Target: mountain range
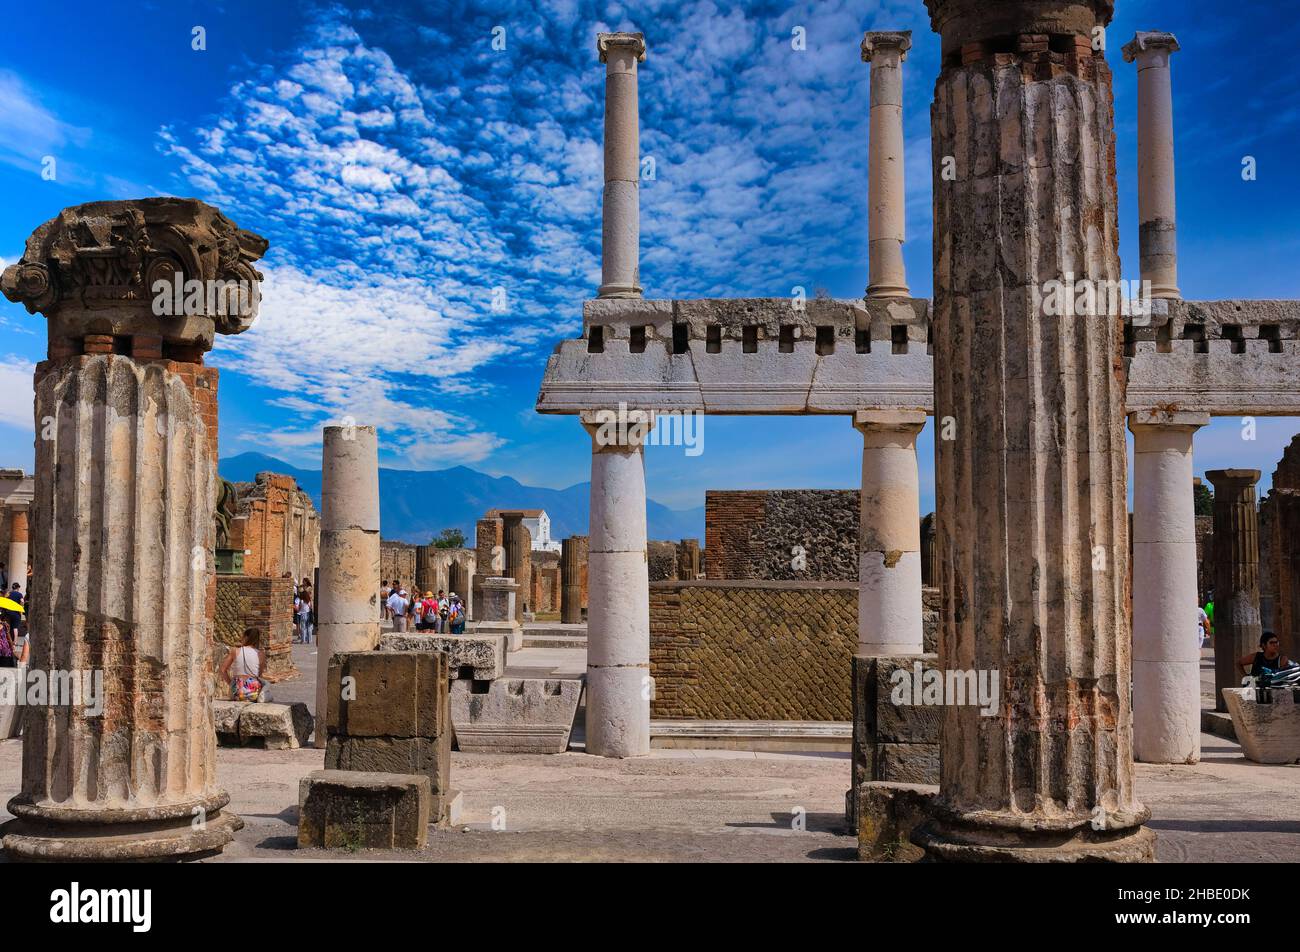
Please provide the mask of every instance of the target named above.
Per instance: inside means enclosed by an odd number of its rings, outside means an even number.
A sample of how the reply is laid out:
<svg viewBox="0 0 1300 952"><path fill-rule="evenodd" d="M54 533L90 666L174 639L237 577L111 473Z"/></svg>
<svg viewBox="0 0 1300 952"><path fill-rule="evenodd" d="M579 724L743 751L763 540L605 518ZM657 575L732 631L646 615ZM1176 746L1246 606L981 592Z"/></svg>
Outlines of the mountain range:
<svg viewBox="0 0 1300 952"><path fill-rule="evenodd" d="M475 522L489 509L543 508L550 517L552 539L588 534L590 484L585 482L561 490L525 485L510 477L494 477L464 466L430 471L379 468L381 534L383 538L425 545L446 527L460 529L471 547L474 543ZM301 489L309 494L318 510L321 505L321 471L301 469L266 454L249 452L219 460L220 475L233 482L253 481L258 472L268 471L293 476ZM676 511L647 499L647 532L650 539L696 538L704 542L704 507Z"/></svg>

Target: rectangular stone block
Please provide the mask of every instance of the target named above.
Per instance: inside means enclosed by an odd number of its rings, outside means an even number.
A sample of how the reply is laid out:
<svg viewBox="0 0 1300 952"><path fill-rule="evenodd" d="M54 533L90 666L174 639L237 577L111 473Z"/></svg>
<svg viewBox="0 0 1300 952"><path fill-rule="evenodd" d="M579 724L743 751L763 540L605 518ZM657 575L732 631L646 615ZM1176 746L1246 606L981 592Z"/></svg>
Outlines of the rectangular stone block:
<svg viewBox="0 0 1300 952"><path fill-rule="evenodd" d="M868 658L855 656L852 660L853 702L855 734L872 743L937 743L942 707L935 705L893 703L892 696L896 685L895 672L900 671L911 681L915 673L914 665L919 661L922 672L937 667L937 654L888 658Z"/></svg>
<svg viewBox="0 0 1300 952"><path fill-rule="evenodd" d="M305 702L296 702L290 705L271 703L244 703L238 718L238 733L241 744L259 744L266 749L297 749L307 745L312 732L312 718Z"/></svg>
<svg viewBox="0 0 1300 952"><path fill-rule="evenodd" d="M1254 699L1254 689L1229 688L1222 691L1232 720L1233 729L1247 759L1261 764L1288 764L1300 760L1300 709L1289 690L1272 690L1272 703L1262 704Z"/></svg>
<svg viewBox="0 0 1300 952"><path fill-rule="evenodd" d="M859 788L857 802L857 824L860 861L869 862L917 862L923 857L925 850L911 843L910 837L915 828L926 820L931 806L938 795L938 786L885 782L867 782Z"/></svg>
<svg viewBox="0 0 1300 952"><path fill-rule="evenodd" d="M469 681L455 681L451 691L451 714L459 750L468 752L523 753L560 753L566 750L582 689L582 681L575 679L532 679L504 678L492 682L488 693L474 693Z"/></svg>
<svg viewBox="0 0 1300 952"><path fill-rule="evenodd" d="M326 769L313 772L300 781L298 844L300 848L316 847L330 849L420 849L427 844L427 833L432 813L432 795L428 776Z"/></svg>
<svg viewBox="0 0 1300 952"><path fill-rule="evenodd" d="M429 777L432 793L437 797L449 792L452 731L444 731L437 737L342 737L334 734L327 739L325 758L325 769L402 774L420 774Z"/></svg>
<svg viewBox="0 0 1300 952"><path fill-rule="evenodd" d="M940 780L939 774L940 757L938 744L880 744L876 746L874 763L873 780L903 783L938 784Z"/></svg>
<svg viewBox="0 0 1300 952"><path fill-rule="evenodd" d="M437 737L449 728L447 655L432 651L376 651L340 653L333 656L329 661L326 734L353 737Z"/></svg>
<svg viewBox="0 0 1300 952"><path fill-rule="evenodd" d="M505 671L507 638L501 634L492 634L481 637L473 635L431 635L417 634L384 635L380 638L379 651L384 652L444 652L447 656L451 677L469 676L474 680L493 680L502 675Z"/></svg>

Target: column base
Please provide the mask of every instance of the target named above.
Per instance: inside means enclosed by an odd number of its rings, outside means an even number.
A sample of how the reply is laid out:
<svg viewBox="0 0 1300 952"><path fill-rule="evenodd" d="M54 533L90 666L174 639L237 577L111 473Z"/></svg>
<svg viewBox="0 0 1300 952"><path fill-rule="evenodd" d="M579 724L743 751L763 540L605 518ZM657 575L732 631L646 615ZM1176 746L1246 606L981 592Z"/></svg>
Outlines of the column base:
<svg viewBox="0 0 1300 952"><path fill-rule="evenodd" d="M865 289L865 298L911 298L911 291L906 285L888 284L870 285Z"/></svg>
<svg viewBox="0 0 1300 952"><path fill-rule="evenodd" d="M609 298L642 298L642 287L635 285L609 284L611 285L602 285L598 288L597 297L602 299Z"/></svg>
<svg viewBox="0 0 1300 952"><path fill-rule="evenodd" d="M967 825L932 819L917 829L911 837L912 843L925 849L925 862L955 863L1155 863L1156 832L1140 825L1116 831L1095 831L1087 828L1063 831L1013 830L988 826Z"/></svg>
<svg viewBox="0 0 1300 952"><path fill-rule="evenodd" d="M230 800L225 793L187 803L160 808L129 810L73 810L33 805L16 796L7 806L16 817L0 827L4 852L10 861L41 862L173 862L193 860L220 853L234 838L234 833L244 827L243 819L232 813L220 811ZM207 817L200 829L192 826L196 815ZM205 812L195 815L195 808Z"/></svg>

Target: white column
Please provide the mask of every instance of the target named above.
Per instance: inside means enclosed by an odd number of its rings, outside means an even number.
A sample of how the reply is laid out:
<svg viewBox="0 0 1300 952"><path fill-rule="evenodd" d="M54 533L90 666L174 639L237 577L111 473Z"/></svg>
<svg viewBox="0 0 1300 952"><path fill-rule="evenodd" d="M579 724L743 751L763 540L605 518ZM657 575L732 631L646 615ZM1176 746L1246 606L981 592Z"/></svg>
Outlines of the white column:
<svg viewBox="0 0 1300 952"><path fill-rule="evenodd" d="M590 514L586 743L587 753L608 757L625 757L648 754L650 747L650 702L654 692L649 665L649 607L643 443L654 422L650 412L630 410L622 417L615 411L584 411L580 420L592 438L592 464Z"/></svg>
<svg viewBox="0 0 1300 952"><path fill-rule="evenodd" d="M317 593L317 681L315 723L315 746L324 748L329 658L337 652L372 650L379 642L380 535L377 436L374 426L325 426L323 443L319 589Z"/></svg>
<svg viewBox="0 0 1300 952"><path fill-rule="evenodd" d="M1132 685L1135 760L1151 763L1196 763L1200 757L1200 654L1197 642L1197 576L1192 454L1195 430L1209 422L1208 413L1145 411L1128 415L1128 425L1134 436L1133 572L1132 583L1133 622Z"/></svg>
<svg viewBox="0 0 1300 952"><path fill-rule="evenodd" d="M1138 161L1139 235L1142 279L1151 281L1151 296L1158 298L1181 298L1177 278L1174 147L1171 84L1169 56L1181 48L1173 34L1162 32L1138 32L1132 41L1122 48L1125 62L1138 62Z"/></svg>
<svg viewBox="0 0 1300 952"><path fill-rule="evenodd" d="M10 509L10 542L7 556L9 569L8 588L12 590L13 582L19 582L20 591L27 595L27 569L29 558L29 533L27 508L23 507Z"/></svg>
<svg viewBox="0 0 1300 952"><path fill-rule="evenodd" d="M597 45L601 62L607 64L604 127L604 185L602 215L602 284L597 293L600 298L640 298L642 290L639 279L639 172L638 63L645 60L646 50L643 33L598 33Z"/></svg>
<svg viewBox="0 0 1300 952"><path fill-rule="evenodd" d="M869 276L868 297L910 297L901 247L905 239L905 181L902 103L903 88L901 66L911 45L911 31L866 32L861 45L862 60L870 63L869 213Z"/></svg>
<svg viewBox="0 0 1300 952"><path fill-rule="evenodd" d="M880 657L923 653L922 598L919 516L919 482L915 442L926 421L925 412L905 410L864 410L855 412L854 425L864 437L860 502L858 655Z"/></svg>

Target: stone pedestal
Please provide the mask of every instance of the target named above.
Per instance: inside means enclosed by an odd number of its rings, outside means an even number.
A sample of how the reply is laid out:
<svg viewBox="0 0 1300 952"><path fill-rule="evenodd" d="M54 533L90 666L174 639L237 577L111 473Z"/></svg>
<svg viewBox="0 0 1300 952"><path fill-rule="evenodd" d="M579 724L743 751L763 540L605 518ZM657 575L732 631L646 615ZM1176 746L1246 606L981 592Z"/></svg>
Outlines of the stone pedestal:
<svg viewBox="0 0 1300 952"><path fill-rule="evenodd" d="M639 187L640 173L639 150L638 64L646 59L646 46L643 35L639 33L598 33L597 44L600 61L606 65L604 136L604 185L602 209L602 280L598 297L639 298L642 290L639 279Z"/></svg>
<svg viewBox="0 0 1300 952"><path fill-rule="evenodd" d="M1150 295L1156 298L1177 298L1181 297L1177 284L1177 261L1174 144L1169 57L1180 49L1176 38L1170 33L1141 31L1122 49L1124 60L1138 63L1138 166L1139 238L1142 280L1151 282Z"/></svg>
<svg viewBox="0 0 1300 952"><path fill-rule="evenodd" d="M534 607L528 603L531 586L532 565L531 560L531 535L524 522L525 514L518 512L503 512L501 516L503 523L502 533L505 562L504 575L517 583L514 594L512 619L517 622L522 622L525 611L535 611ZM489 597L485 592L484 597Z"/></svg>
<svg viewBox="0 0 1300 952"><path fill-rule="evenodd" d="M210 649L215 596L216 374L201 363L216 333L239 333L255 318L258 274L251 266L266 249L265 241L238 228L213 208L195 200L163 198L89 204L65 210L30 236L22 261L5 270L0 286L7 297L48 318L49 354L35 374L36 472L31 517L33 590L29 595L33 669L69 677L91 692L25 710L22 791L7 804L15 819L4 826L4 846L9 858L35 860L175 860L222 850L242 821L223 810L230 798L216 784ZM210 289L232 282L250 292L242 297L223 291L198 306L174 314L171 288L189 281Z"/></svg>
<svg viewBox="0 0 1300 952"><path fill-rule="evenodd" d="M12 590L14 581L19 583L19 590L26 594L27 579L26 570L29 558L28 550L29 536L28 514L26 509L12 508L9 515L10 523L10 541L7 555L9 571L9 581L8 590Z"/></svg>
<svg viewBox="0 0 1300 952"><path fill-rule="evenodd" d="M1214 629L1216 710L1226 711L1223 689L1240 687L1243 674L1238 661L1242 655L1258 651L1262 628L1259 611L1258 568L1258 525L1255 487L1261 475L1259 470L1227 469L1207 471L1205 475L1214 487L1214 536L1215 540Z"/></svg>
<svg viewBox="0 0 1300 952"><path fill-rule="evenodd" d="M860 495L858 655L887 656L918 654L923 651L921 560L919 522L919 491L915 441L927 418L921 411L872 411L857 411L853 424L863 435L862 487Z"/></svg>
<svg viewBox="0 0 1300 952"><path fill-rule="evenodd" d="M480 587L481 606L478 615L479 620L470 624L473 635L484 637L504 636L508 651L517 651L522 648L523 628L519 620L518 603L519 583L513 578L489 577L482 580Z"/></svg>
<svg viewBox="0 0 1300 952"><path fill-rule="evenodd" d="M911 45L911 31L894 32L866 32L861 45L862 60L871 64L870 90L869 189L869 285L866 291L868 298L909 297L902 251L905 234L906 204L903 124L902 119L902 64Z"/></svg>
<svg viewBox="0 0 1300 952"><path fill-rule="evenodd" d="M580 418L592 439L586 735L587 753L609 757L646 755L650 749L650 703L654 694L649 662L649 598L646 553L646 504L643 451L644 439L653 424L652 414L632 409L623 420L618 412L584 412Z"/></svg>
<svg viewBox="0 0 1300 952"><path fill-rule="evenodd" d="M1136 798L1132 762L1124 389L1120 314L1050 314L1042 295L1051 280L1119 281L1111 82L1104 54L1092 51L1092 35L1112 16L1109 0L926 0L933 26L942 36L942 63L931 114L934 167L951 157L956 181L935 181L934 312L935 419L952 418L951 439L936 440L937 518L945 602L939 664L944 670L997 672L1001 704L991 717L972 706L943 707L940 794L930 822L914 836L931 860L1007 862L1152 861L1155 836L1142 826L1149 814Z"/></svg>
<svg viewBox="0 0 1300 952"><path fill-rule="evenodd" d="M377 435L374 426L326 426L323 444L320 564L317 615L318 656L324 663L337 653L373 650L378 645L380 633L380 539ZM328 663L317 664L316 747L325 747L325 718L329 703L327 685Z"/></svg>
<svg viewBox="0 0 1300 952"><path fill-rule="evenodd" d="M1196 763L1200 756L1200 650L1196 642L1197 596L1196 539L1192 476L1192 447L1195 430L1209 422L1208 414L1162 411L1130 414L1128 424L1134 435L1133 598L1133 702L1135 759L1150 763Z"/></svg>

